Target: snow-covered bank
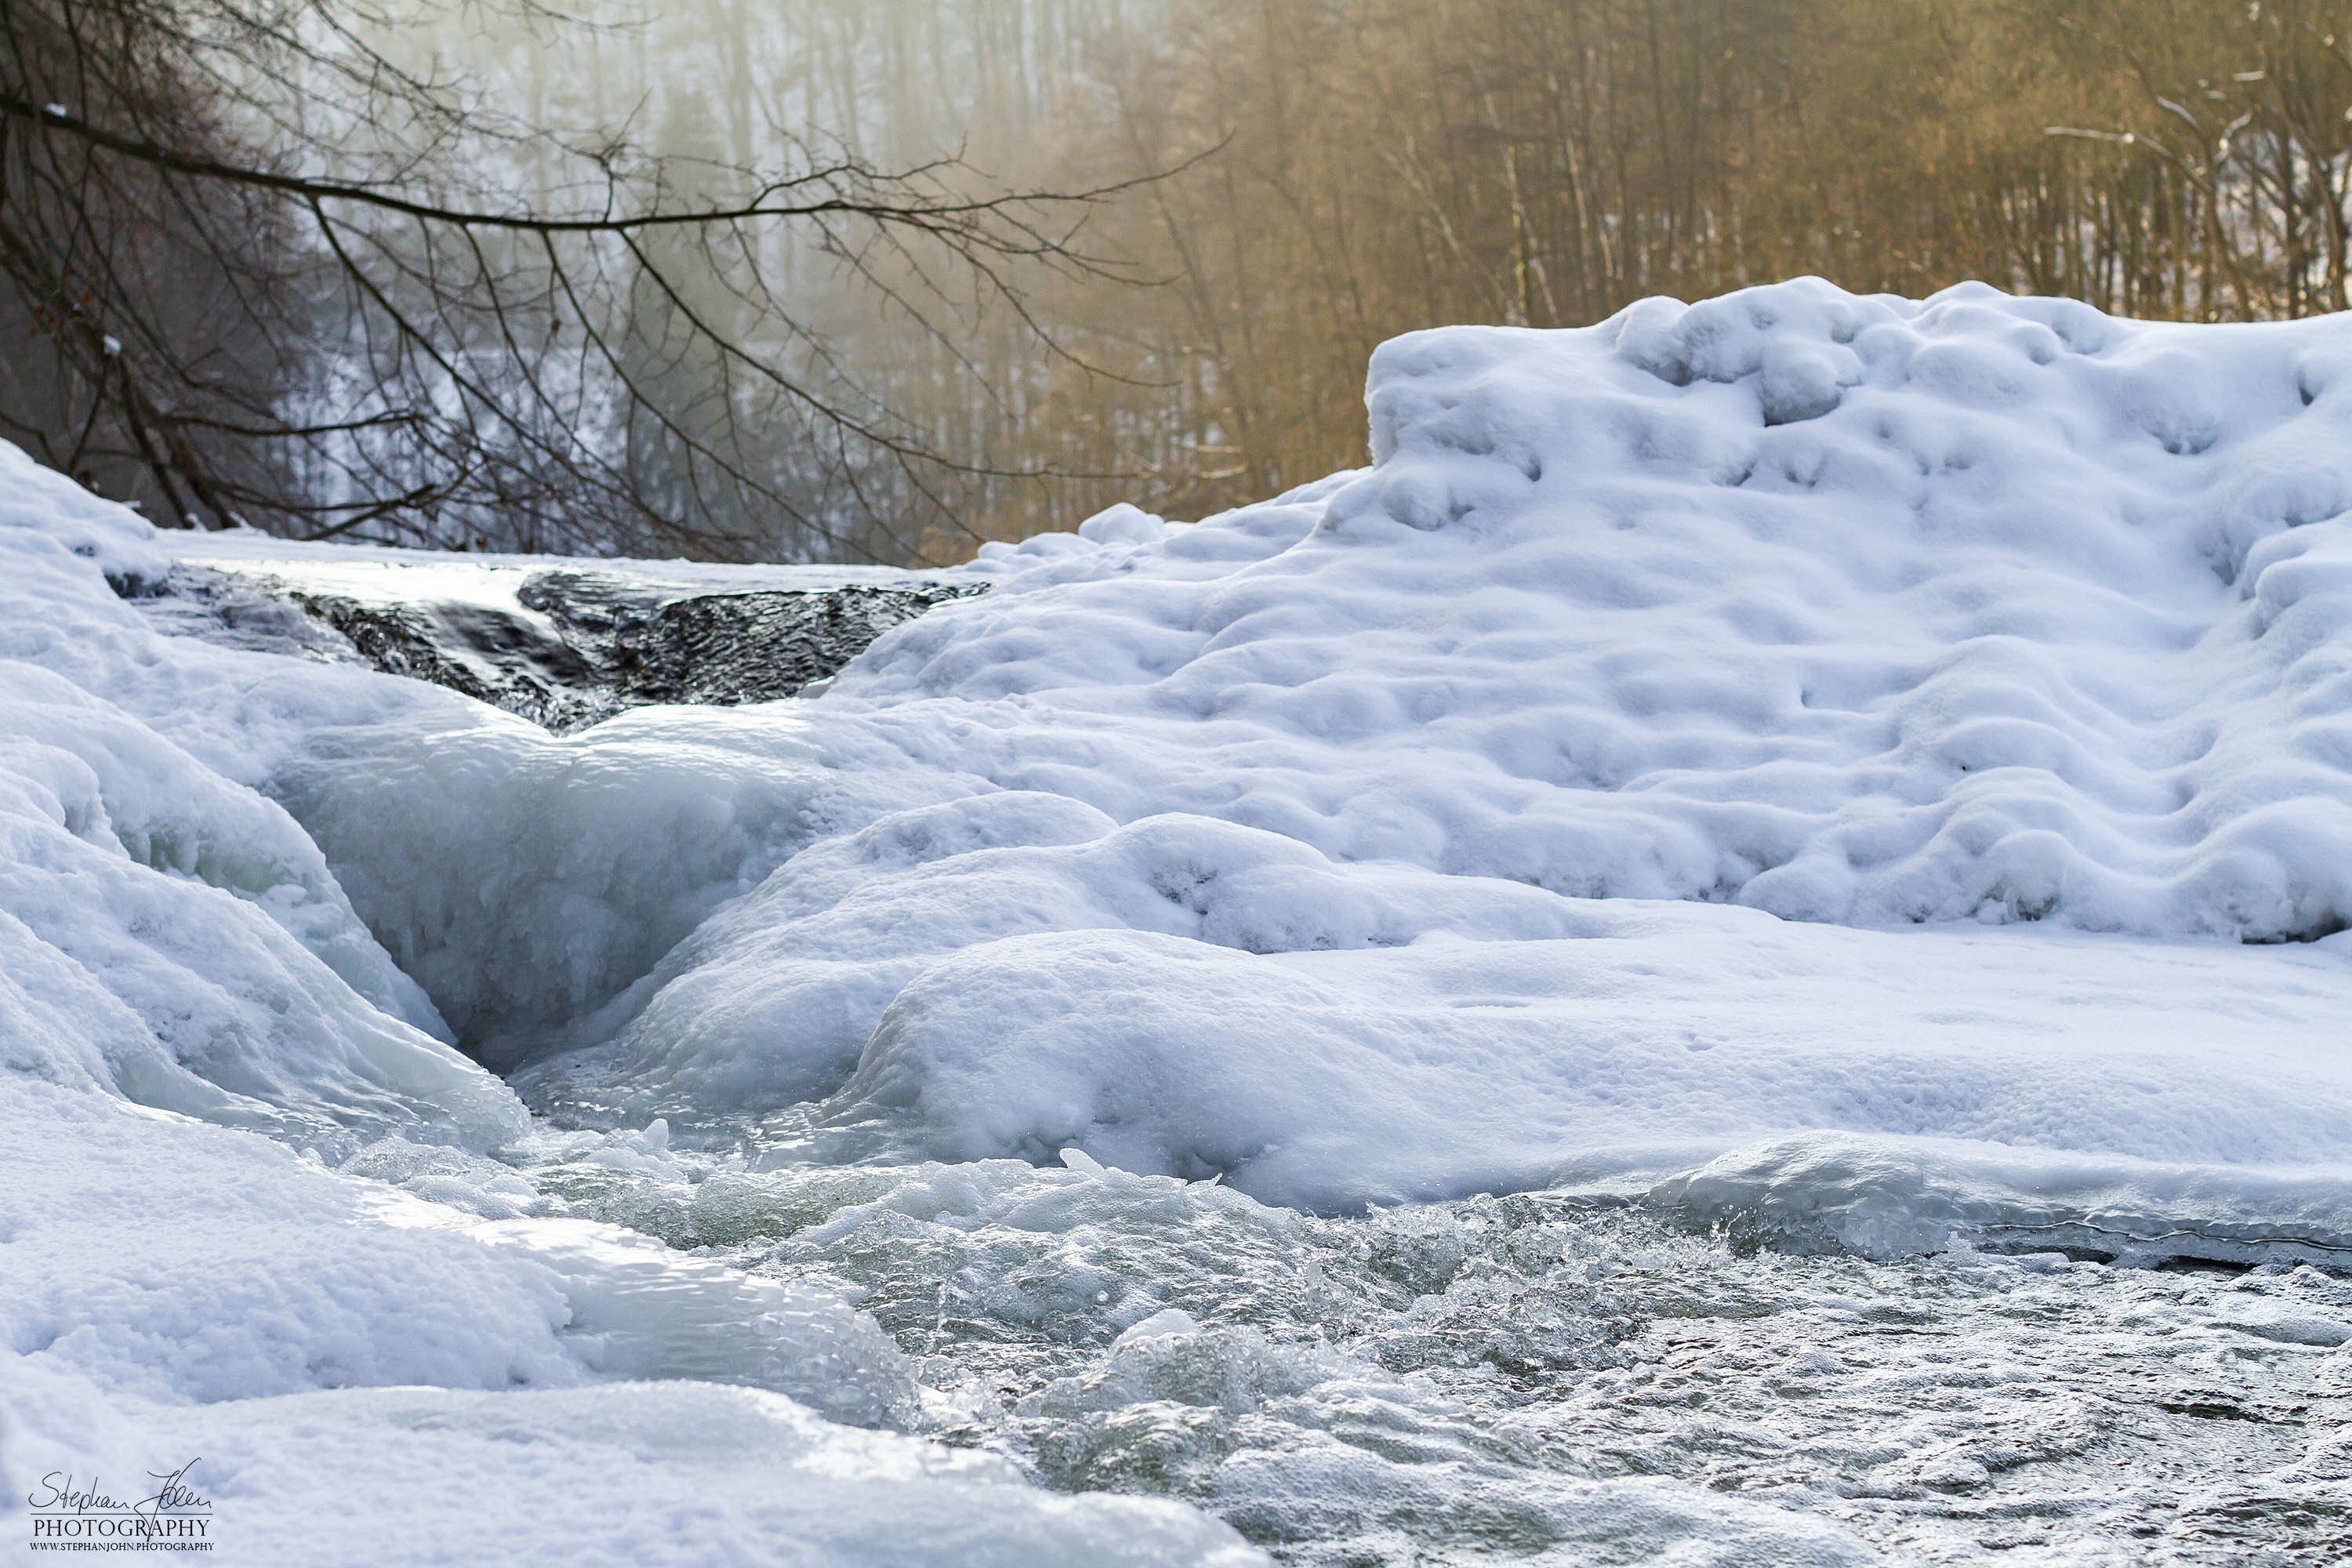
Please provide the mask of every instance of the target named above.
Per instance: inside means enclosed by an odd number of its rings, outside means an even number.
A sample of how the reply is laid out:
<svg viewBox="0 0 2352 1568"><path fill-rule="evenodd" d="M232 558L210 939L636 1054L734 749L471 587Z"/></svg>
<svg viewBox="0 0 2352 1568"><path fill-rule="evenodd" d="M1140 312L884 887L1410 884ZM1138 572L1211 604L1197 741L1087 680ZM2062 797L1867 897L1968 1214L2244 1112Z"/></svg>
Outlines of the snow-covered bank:
<svg viewBox="0 0 2352 1568"><path fill-rule="evenodd" d="M1371 368L1374 468L1192 526L1117 510L1069 536L990 550L1001 585L893 632L803 713L844 776L826 799L836 822L867 815L849 748L870 735L929 768L1006 790L889 816L807 851L709 923L525 1081L551 1098L710 1113L836 1093L827 1115L930 1153L1048 1155L1056 1145L1318 1204L1520 1185L1599 1163L1650 1171L1808 1129L1948 1140L2196 1167L2299 1169L2298 1225L2352 1201L2346 923L2352 879L2352 322L2158 328L1967 287L1918 305L1798 281L1692 308L1654 300L1581 332L1443 330L1387 344Z"/></svg>
<svg viewBox="0 0 2352 1568"><path fill-rule="evenodd" d="M949 1563L980 1568L1260 1568L1268 1561L1216 1521L1173 1501L1099 1496L1068 1497L1026 1486L1003 1461L911 1438L832 1426L788 1400L707 1384L633 1383L524 1396L394 1388L319 1393L192 1408L149 1407L103 1415L60 1402L63 1431L98 1431L84 1474L142 1474L156 1451L204 1458L218 1537L228 1563L540 1563L635 1568L734 1563L830 1568L835 1563L917 1568Z"/></svg>
<svg viewBox="0 0 2352 1568"><path fill-rule="evenodd" d="M0 1040L8 1169L64 1152L0 1212L8 1475L110 1409L255 1459L254 1497L289 1510L330 1484L269 1434L313 1423L325 1457L360 1447L640 1467L656 1554L705 1481L735 1530L803 1529L819 1474L880 1476L919 1520L975 1509L990 1541L1048 1540L1080 1561L1111 1531L1139 1561L1215 1561L1235 1540L1181 1510L1076 1511L928 1449L838 1428L928 1420L912 1351L845 1303L603 1229L478 1154L531 1163L526 1101L600 1130L673 1117L690 1143L742 1145L735 1176L1017 1156L1197 1203L1166 1176L1223 1181L1235 1215L1545 1189L1635 1204L1789 1251L1891 1258L1979 1244L2285 1264L2352 1255L2352 321L2158 329L1969 288L1916 305L1796 282L1689 308L1654 300L1585 331L1443 331L1388 344L1372 367L1373 467L1192 525L1115 508L1074 535L989 548L967 574L994 585L889 632L821 695L749 708L646 707L564 736L444 690L330 660L170 635L120 596L165 583L174 540L0 451ZM509 595L522 566L230 542L288 569ZM710 1174L622 1130L597 1157L667 1191ZM701 1422L749 1431L780 1491L689 1441ZM891 1559L878 1531L813 1549L812 1561ZM1118 1391L1053 1418L1123 1420Z"/></svg>
<svg viewBox="0 0 2352 1568"><path fill-rule="evenodd" d="M2352 898L2352 326L2151 327L1970 287L1918 305L1796 282L1686 309L1655 300L1580 332L1445 330L1390 343L1372 366L1373 468L1191 526L1116 508L1080 531L982 552L993 590L890 632L818 699L762 708L648 708L562 739L443 692L336 666L157 638L78 562L19 576L23 701L111 705L79 744L111 727L213 782L166 793L222 819L289 809L331 866L210 873L229 919L273 918L346 981L364 1026L284 1025L341 1042L439 1017L550 1104L719 1122L811 1101L841 1152L1051 1157L1062 1145L1318 1205L1539 1184L1574 1171L1647 1179L1808 1131L1958 1141L2153 1163L2341 1177L2352 1062L2337 1045L2352 962L2335 929ZM431 578L436 595L508 592L523 565L209 541L317 577ZM23 539L81 545L119 579L159 572L140 525L32 476ZM49 813L58 854L95 811L143 834L107 871L194 896L139 858L193 831L148 832L131 780L158 776L153 758ZM399 970L339 912L346 894Z"/></svg>
<svg viewBox="0 0 2352 1568"><path fill-rule="evenodd" d="M1119 818L1188 808L1272 829L1347 859L1394 858L1595 897L1729 899L1791 919L1857 922L2052 918L2089 929L2266 939L2322 935L2352 919L2345 627L2352 614L2352 321L2212 328L2126 325L2073 304L1957 289L1923 307L1798 282L1684 309L1654 300L1580 332L1449 329L1396 340L1375 355L1370 391L1376 466L1281 502L1143 538L1140 524L890 637L837 687L919 753L1084 797Z"/></svg>
<svg viewBox="0 0 2352 1568"><path fill-rule="evenodd" d="M109 700L153 682L150 694L225 731L217 715L237 702L234 656L157 640L114 597L102 573L127 585L161 575L164 563L138 519L96 501L10 450L0 453L0 537L7 579L0 625L0 1011L8 1068L37 1079L121 1093L144 1105L315 1140L396 1129L489 1147L519 1134L525 1122L510 1094L453 1050L431 1002L367 932L311 838L280 806L222 775Z"/></svg>
<svg viewBox="0 0 2352 1568"><path fill-rule="evenodd" d="M488 1150L523 1137L528 1119L508 1088L453 1048L435 1005L365 930L310 835L247 783L343 728L467 759L530 727L429 689L362 671L156 637L114 593L160 580L167 564L143 522L0 450L0 1526L9 1560L27 1549L45 1477L124 1491L198 1456L223 1562L488 1560L614 1562L1236 1563L1261 1560L1227 1529L1175 1504L1041 1494L1000 1463L852 1426L907 1425L919 1397L902 1354L836 1294L761 1280L603 1224L439 1205L322 1164L385 1173L404 1169L421 1142Z"/></svg>

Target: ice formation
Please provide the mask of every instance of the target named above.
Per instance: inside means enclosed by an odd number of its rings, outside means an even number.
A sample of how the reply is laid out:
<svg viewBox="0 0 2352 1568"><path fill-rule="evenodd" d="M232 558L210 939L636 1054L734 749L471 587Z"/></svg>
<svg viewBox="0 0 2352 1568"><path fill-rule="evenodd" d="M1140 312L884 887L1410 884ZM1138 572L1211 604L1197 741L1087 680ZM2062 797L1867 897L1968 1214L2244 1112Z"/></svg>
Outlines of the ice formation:
<svg viewBox="0 0 2352 1568"><path fill-rule="evenodd" d="M1123 508L944 575L992 587L890 631L819 694L751 708L647 707L562 737L452 693L331 661L179 637L134 602L169 584L166 536L0 448L0 1092L10 1184L0 1198L0 1479L13 1495L35 1445L117 1466L126 1421L185 1433L284 1521L359 1451L516 1485L586 1462L631 1475L643 1501L540 1529L690 1561L698 1506L740 1531L833 1531L811 1560L1248 1561L1237 1537L1176 1505L1055 1498L901 1436L926 1396L898 1347L838 1295L751 1276L556 1210L480 1156L537 1139L524 1100L607 1131L666 1115L703 1139L755 1133L820 1164L1024 1158L1311 1209L1572 1188L1801 1251L1890 1258L2007 1239L2137 1256L2342 1262L2352 1241L2352 321L2157 327L1969 286L1916 303L1796 281L1689 307L1655 300L1574 332L1449 328L1384 345L1370 368L1371 467L1191 525ZM1149 1404L1192 1338L1248 1362L1244 1340L1140 1296L1098 1397ZM397 555L224 541L288 571L411 570ZM660 1136L612 1130L595 1158L675 1174ZM865 1527L817 1520L849 1475L872 1492Z"/></svg>
<svg viewBox="0 0 2352 1568"><path fill-rule="evenodd" d="M870 1320L824 1292L755 1279L612 1227L577 1220L482 1221L311 1163L281 1146L173 1119L131 1117L102 1097L13 1083L0 1086L0 1146L11 1151L9 1191L0 1200L0 1524L14 1552L28 1539L26 1504L55 1473L127 1486L199 1457L224 1560L234 1563L536 1561L701 1563L720 1558L778 1563L1230 1565L1263 1562L1223 1526L1169 1501L1051 1496L1024 1485L1003 1464L881 1430L914 1394L903 1359Z"/></svg>

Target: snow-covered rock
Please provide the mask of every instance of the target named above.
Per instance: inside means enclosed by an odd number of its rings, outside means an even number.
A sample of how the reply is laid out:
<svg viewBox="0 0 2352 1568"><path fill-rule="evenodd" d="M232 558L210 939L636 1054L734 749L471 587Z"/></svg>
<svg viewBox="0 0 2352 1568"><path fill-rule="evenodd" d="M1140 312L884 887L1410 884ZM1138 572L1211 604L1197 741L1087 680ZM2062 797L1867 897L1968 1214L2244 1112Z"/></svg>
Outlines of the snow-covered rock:
<svg viewBox="0 0 2352 1568"><path fill-rule="evenodd" d="M2064 300L2013 300L1969 285L1919 305L1799 280L1688 308L1654 300L1590 330L1442 329L1384 344L1369 384L1375 466L1276 502L1053 562L897 631L837 681L827 706L856 701L916 753L1081 797L1121 820L1171 809L1216 815L1298 838L1339 859L1399 859L1591 897L1727 899L1792 919L1857 923L2048 919L2086 929L2266 940L2319 935L2352 921L2352 718L2344 683L2352 652L2352 320L2216 327L2127 324ZM1836 367L1790 404L1774 375L1800 360Z"/></svg>
<svg viewBox="0 0 2352 1568"><path fill-rule="evenodd" d="M797 719L841 766L823 809L856 833L818 842L703 927L525 1079L533 1093L709 1117L826 1093L851 1147L1039 1157L1066 1143L1140 1169L1227 1175L1266 1197L1318 1204L1528 1184L1566 1170L1666 1171L1816 1129L2239 1170L2282 1164L2345 1176L2352 1074L2340 1020L2351 981L2352 796L2352 320L2221 327L2143 325L1968 286L1919 304L1798 281L1686 308L1659 300L1574 332L1449 328L1384 345L1371 367L1372 468L1189 526L1117 511L1077 533L989 552L999 586L892 631ZM1003 791L877 816L868 742L941 777L975 777ZM2047 1184L2021 1153L2019 1202Z"/></svg>

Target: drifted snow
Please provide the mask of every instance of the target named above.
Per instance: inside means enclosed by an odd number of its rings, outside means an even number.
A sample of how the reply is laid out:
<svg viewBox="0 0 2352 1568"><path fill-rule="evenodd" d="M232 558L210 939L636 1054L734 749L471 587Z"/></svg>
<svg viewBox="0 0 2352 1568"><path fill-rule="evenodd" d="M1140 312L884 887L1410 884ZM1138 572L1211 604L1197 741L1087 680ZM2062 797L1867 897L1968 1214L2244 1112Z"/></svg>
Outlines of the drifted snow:
<svg viewBox="0 0 2352 1568"><path fill-rule="evenodd" d="M861 831L816 844L706 925L521 1081L553 1102L722 1115L821 1095L840 1149L1039 1157L1066 1143L1137 1168L1228 1177L1272 1199L1328 1205L1527 1184L1575 1170L1649 1179L1745 1145L1817 1129L2019 1149L2012 1197L2039 1214L2046 1150L2133 1160L2154 1184L2120 1206L2163 1230L2194 1223L2229 1178L2175 1205L2162 1171L2292 1166L2324 1184L2292 1216L2314 1240L2344 1173L2352 1071L2342 1046L2352 896L2352 322L2160 328L1969 287L1916 305L1800 281L1685 309L1658 300L1580 332L1448 329L1386 344L1371 367L1374 468L1189 527L1118 509L1073 535L983 550L999 585L893 632L796 716L840 770L823 808ZM1004 791L874 816L866 742Z"/></svg>
<svg viewBox="0 0 2352 1568"><path fill-rule="evenodd" d="M2352 328L2341 321L2219 328L2127 325L2074 304L1957 289L1923 306L1795 282L1690 309L1654 300L1583 331L1444 329L1384 344L1370 372L1374 468L1148 542L1075 552L895 634L836 684L917 753L1082 797L1122 820L1166 809L1202 811L1295 837L1334 856L1511 878L1578 896L1731 900L1792 919L1855 923L2046 917L2095 930L2261 939L2323 934L2352 919ZM1821 375L1811 417L1773 425L1776 371Z"/></svg>
<svg viewBox="0 0 2352 1568"><path fill-rule="evenodd" d="M446 692L333 664L164 637L111 589L163 584L170 561L146 525L0 449L0 1038L10 1150L60 1151L47 1185L0 1208L8 1489L27 1432L112 1466L133 1417L244 1456L249 1495L293 1518L347 1451L520 1479L575 1463L637 1467L642 1551L680 1556L698 1487L739 1531L800 1530L845 1471L917 1522L914 1549L850 1531L813 1561L1025 1540L1082 1560L1219 1561L1244 1549L1183 1510L1053 1500L898 1438L845 1436L838 1421L908 1426L918 1384L870 1318L553 1212L475 1158L534 1137L516 1095L446 1042L513 1066L528 1096L594 1122L669 1114L708 1136L784 1126L802 1160L1050 1159L1224 1181L1266 1201L1325 1207L1548 1185L1598 1189L1790 1248L1896 1256L1993 1238L2159 1256L2339 1259L2352 1244L2352 321L2157 328L1966 287L1919 305L1799 281L1688 308L1656 300L1577 332L1448 329L1386 344L1371 367L1372 468L1189 526L1117 508L1074 534L987 548L967 573L996 586L889 633L819 698L759 708L648 708L562 739ZM757 1433L758 1479L697 1446L702 1424ZM290 1422L322 1435L309 1461L277 1436ZM657 1138L598 1155L662 1166ZM1119 1352L1143 1369L1182 1323Z"/></svg>

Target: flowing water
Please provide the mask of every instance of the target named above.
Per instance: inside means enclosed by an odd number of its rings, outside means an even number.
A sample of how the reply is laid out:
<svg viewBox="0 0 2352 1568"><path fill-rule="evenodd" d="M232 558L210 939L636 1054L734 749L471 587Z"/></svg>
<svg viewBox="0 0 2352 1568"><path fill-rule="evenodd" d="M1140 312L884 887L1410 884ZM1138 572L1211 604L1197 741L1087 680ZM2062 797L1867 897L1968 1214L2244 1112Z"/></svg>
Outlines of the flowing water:
<svg viewBox="0 0 2352 1568"><path fill-rule="evenodd" d="M2053 1253L1956 1252L1889 1263L1749 1250L1589 1194L1535 1193L1328 1217L1268 1207L1223 1186L1069 1164L817 1166L754 1135L686 1153L646 1135L550 1131L504 1179L529 1207L607 1219L754 1273L831 1290L872 1314L906 1356L920 1389L915 1430L1004 1456L1050 1488L1164 1494L1198 1503L1289 1563L1357 1567L1455 1563L2336 1563L2352 1554L2352 1279L2309 1266L2128 1268Z"/></svg>

